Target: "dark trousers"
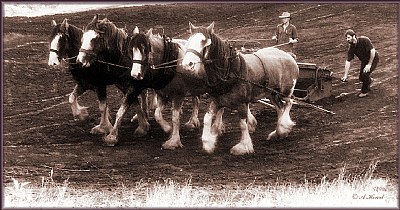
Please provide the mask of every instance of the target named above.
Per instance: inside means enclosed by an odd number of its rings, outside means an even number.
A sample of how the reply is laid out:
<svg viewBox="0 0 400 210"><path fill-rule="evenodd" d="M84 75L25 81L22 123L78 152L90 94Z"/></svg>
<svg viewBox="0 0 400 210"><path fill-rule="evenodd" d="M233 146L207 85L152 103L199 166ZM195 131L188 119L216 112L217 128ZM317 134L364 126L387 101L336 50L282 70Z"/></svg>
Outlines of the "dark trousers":
<svg viewBox="0 0 400 210"><path fill-rule="evenodd" d="M373 62L371 66L371 68L369 72L365 73L363 71L364 67L369 63L361 63L361 65L359 79L363 84L362 85L361 92L364 93L368 93L370 90L370 85L372 81L371 80L371 76L370 76L373 71L374 71L376 67L379 62L379 57L377 52L376 51L375 56Z"/></svg>

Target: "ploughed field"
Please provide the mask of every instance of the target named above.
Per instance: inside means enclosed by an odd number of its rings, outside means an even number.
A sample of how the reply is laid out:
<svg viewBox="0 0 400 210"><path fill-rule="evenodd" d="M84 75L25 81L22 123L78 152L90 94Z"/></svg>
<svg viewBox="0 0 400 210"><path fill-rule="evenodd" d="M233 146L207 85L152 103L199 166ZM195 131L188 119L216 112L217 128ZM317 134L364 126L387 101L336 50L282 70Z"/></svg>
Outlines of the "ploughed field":
<svg viewBox="0 0 400 210"><path fill-rule="evenodd" d="M11 182L13 178L39 182L54 168L53 180L62 181L68 179L69 183L78 186L92 186L105 187L134 185L136 181L143 179L152 181L170 178L177 181L184 181L190 178L193 185L210 185L223 187L233 183L274 183L277 179L294 183L301 182L305 179L319 181L324 175L329 179L336 178L344 166L350 175L363 175L372 162L379 161L374 176L397 180L397 42L397 4L247 4L205 3L201 4L172 4L113 9L40 17L18 17L4 18L3 47L3 120L4 182ZM256 153L243 156L229 155L230 148L238 142L240 133L236 111L227 109L223 117L227 130L219 139L215 153L210 155L203 152L200 138L202 129L189 130L181 127L181 139L184 147L173 151L161 149L161 145L168 137L150 114L151 129L145 137L134 137L133 132L138 122L129 122L134 113L131 109L126 114L119 133L119 144L114 147L103 147L102 142L103 135L90 135L90 129L99 123L98 104L94 92L88 92L80 98L81 105L89 106L90 120L83 122L74 122L68 102L68 96L75 84L66 67L50 68L47 64L51 20L61 21L68 17L70 25L85 26L97 12L101 18L106 17L120 27L126 27L131 32L135 26L145 31L152 27L157 32L162 32L174 38L188 38L188 22L206 26L215 20L215 31L224 39L239 40L270 39L279 21L278 16L284 11L291 12L300 37L296 50L297 62L311 62L334 72L332 96L314 103L337 114L332 115L304 106L294 105L291 112L292 118L297 124L286 139L267 141L266 137L274 129L276 122L276 112L263 104L255 103L250 107L258 122L257 130L251 135ZM347 45L344 35L346 28L352 28L360 35L369 36L380 55L380 62L373 76L375 80L371 94L365 98L356 97L361 86L358 81L359 60L353 60L349 81L345 83L340 82L346 57ZM122 95L115 87L109 87L108 92L113 124ZM184 103L182 125L188 120L191 109L191 98ZM201 123L207 107L208 97L202 97L199 116ZM263 47L272 46L273 41L259 41L258 45ZM167 108L163 115L170 120L170 112Z"/></svg>

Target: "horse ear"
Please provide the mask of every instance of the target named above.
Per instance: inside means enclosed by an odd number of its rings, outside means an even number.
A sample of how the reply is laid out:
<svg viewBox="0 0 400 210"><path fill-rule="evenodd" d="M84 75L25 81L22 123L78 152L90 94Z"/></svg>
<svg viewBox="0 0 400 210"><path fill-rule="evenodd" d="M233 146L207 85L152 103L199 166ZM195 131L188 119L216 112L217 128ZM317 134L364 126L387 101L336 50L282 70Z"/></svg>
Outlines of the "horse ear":
<svg viewBox="0 0 400 210"><path fill-rule="evenodd" d="M189 33L191 34L194 29L197 29L197 27L195 27L189 20Z"/></svg>
<svg viewBox="0 0 400 210"><path fill-rule="evenodd" d="M93 19L93 21L97 21L99 16L100 15L96 14Z"/></svg>
<svg viewBox="0 0 400 210"><path fill-rule="evenodd" d="M56 26L57 24L55 20L52 20L51 23L52 26Z"/></svg>
<svg viewBox="0 0 400 210"><path fill-rule="evenodd" d="M133 33L134 35L139 34L139 28L136 26L133 31Z"/></svg>
<svg viewBox="0 0 400 210"><path fill-rule="evenodd" d="M152 30L154 29L150 28L146 34L148 37L154 36L153 35Z"/></svg>
<svg viewBox="0 0 400 210"><path fill-rule="evenodd" d="M69 25L66 18L65 18L62 23L61 26L66 29L70 26Z"/></svg>
<svg viewBox="0 0 400 210"><path fill-rule="evenodd" d="M211 32L209 33L214 33L214 28L215 22L214 21L207 27L207 31Z"/></svg>

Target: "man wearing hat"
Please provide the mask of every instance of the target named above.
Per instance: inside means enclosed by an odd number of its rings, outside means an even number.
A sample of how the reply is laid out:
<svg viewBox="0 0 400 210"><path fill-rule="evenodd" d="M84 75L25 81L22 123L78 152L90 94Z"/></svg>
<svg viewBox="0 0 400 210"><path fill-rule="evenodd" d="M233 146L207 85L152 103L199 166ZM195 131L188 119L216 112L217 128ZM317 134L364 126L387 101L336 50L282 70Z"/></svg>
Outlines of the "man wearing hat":
<svg viewBox="0 0 400 210"><path fill-rule="evenodd" d="M297 30L295 26L294 25L290 23L291 18L291 14L288 12L283 12L281 16L278 17L282 20L282 23L278 25L275 34L272 38L272 39L276 41L277 45L282 45L278 47L278 48L287 52L293 56L295 58L297 57L296 56L293 49L294 43L298 42Z"/></svg>

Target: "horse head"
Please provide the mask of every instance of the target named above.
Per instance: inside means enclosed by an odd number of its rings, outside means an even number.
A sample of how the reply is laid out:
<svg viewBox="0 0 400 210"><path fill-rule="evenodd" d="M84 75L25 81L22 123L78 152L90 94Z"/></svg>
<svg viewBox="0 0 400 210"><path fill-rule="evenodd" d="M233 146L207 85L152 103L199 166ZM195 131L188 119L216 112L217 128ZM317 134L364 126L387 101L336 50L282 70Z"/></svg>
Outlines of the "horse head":
<svg viewBox="0 0 400 210"><path fill-rule="evenodd" d="M145 71L144 70L145 68L149 68L150 62L150 57L151 47L150 38L153 36L151 28L146 34L140 33L138 27L136 27L133 32L133 35L129 42L128 46L128 50L129 56L133 62L131 70L131 75L134 79L141 80L144 78Z"/></svg>
<svg viewBox="0 0 400 210"><path fill-rule="evenodd" d="M123 48L127 39L128 35L125 31L125 29L118 28L111 22L106 18L102 20L98 20L98 15L95 15L93 19L87 26L83 35L82 39L82 43L77 59L77 63L81 63L83 67L89 67L92 63L96 61L101 54L108 62L118 62L123 55Z"/></svg>
<svg viewBox="0 0 400 210"><path fill-rule="evenodd" d="M103 43L103 39L104 29L100 24L107 20L106 19L102 20L102 21L98 19L98 15L96 14L92 20L92 21L88 23L83 34L82 38L82 42L77 59L77 63L82 64L83 67L90 67L90 66L97 58L98 53L101 51L104 46Z"/></svg>
<svg viewBox="0 0 400 210"><path fill-rule="evenodd" d="M208 58L209 48L212 43L211 36L214 32L214 22L207 27L198 27L194 26L190 21L189 24L189 32L192 34L188 40L186 47L187 49L182 61L182 65L185 70L193 72L198 74L200 70L205 63Z"/></svg>
<svg viewBox="0 0 400 210"><path fill-rule="evenodd" d="M58 24L57 24L54 19L51 23L53 27L53 29L50 38L50 44L48 64L50 66L56 66L60 64L61 57L62 58L66 57L67 53L67 50L69 50L68 42L69 36L68 30L69 26L67 19L64 19L62 23Z"/></svg>

